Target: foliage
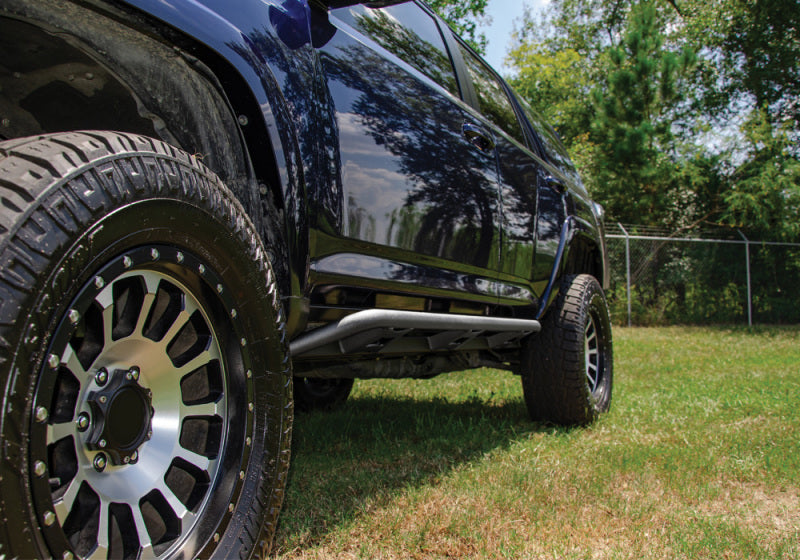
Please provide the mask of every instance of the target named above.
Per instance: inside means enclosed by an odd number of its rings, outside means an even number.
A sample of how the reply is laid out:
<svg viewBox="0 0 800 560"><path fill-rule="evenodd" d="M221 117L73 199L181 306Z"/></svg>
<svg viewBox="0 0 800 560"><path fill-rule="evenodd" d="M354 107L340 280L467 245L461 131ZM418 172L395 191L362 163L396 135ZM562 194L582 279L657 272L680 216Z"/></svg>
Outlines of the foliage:
<svg viewBox="0 0 800 560"><path fill-rule="evenodd" d="M722 216L723 220L737 227L746 228L753 235L774 233L775 226L780 224L783 236L795 239L800 233L800 161L789 152L792 147L787 126L775 127L770 124L766 110L762 109L753 113L742 128L750 157L737 167L731 178L731 187L723 196L726 209Z"/></svg>
<svg viewBox="0 0 800 560"><path fill-rule="evenodd" d="M668 223L675 196L673 192L679 185L674 179L677 166L670 156L673 146L671 123L674 106L679 99L679 78L686 73L694 62L694 54L688 47L677 53L665 49L665 40L660 31L655 7L650 1L633 5L619 43L607 49L602 60L606 82L592 89L593 114L590 141L597 146L598 158L592 173L596 194L605 204L612 215L629 222L642 217L652 223Z"/></svg>
<svg viewBox="0 0 800 560"><path fill-rule="evenodd" d="M728 112L736 109L736 103L746 99L759 109L767 108L773 124L793 120L796 124L800 119L800 66L796 63L800 57L800 0L684 0L686 38L696 47L707 50L707 64L703 66L704 101L707 109Z"/></svg>
<svg viewBox="0 0 800 560"><path fill-rule="evenodd" d="M517 32L517 42L508 55L515 88L555 126L569 148L595 198L606 206L611 220L664 226L680 232L710 223L737 228L754 235L794 240L800 233L798 214L798 160L800 77L800 0L684 0L680 2L661 0L554 0L540 21L528 13Z"/></svg>
<svg viewBox="0 0 800 560"><path fill-rule="evenodd" d="M488 0L428 0L428 4L446 21L452 26L454 30L474 48L478 53L485 53L487 42L486 34L477 32L477 26L479 22L484 22L490 18L485 13Z"/></svg>

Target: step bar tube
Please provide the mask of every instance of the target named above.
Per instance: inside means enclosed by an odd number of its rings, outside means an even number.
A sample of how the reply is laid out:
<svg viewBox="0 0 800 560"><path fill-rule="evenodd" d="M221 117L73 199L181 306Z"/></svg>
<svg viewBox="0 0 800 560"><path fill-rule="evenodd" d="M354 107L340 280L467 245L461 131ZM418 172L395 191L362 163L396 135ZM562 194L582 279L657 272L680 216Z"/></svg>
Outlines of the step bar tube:
<svg viewBox="0 0 800 560"><path fill-rule="evenodd" d="M541 331L540 322L533 320L467 315L376 309L371 309L354 313L334 323L306 333L291 342L290 351L293 356L298 356L318 348L370 330L379 329L421 329L439 331L454 331L454 330L528 334Z"/></svg>

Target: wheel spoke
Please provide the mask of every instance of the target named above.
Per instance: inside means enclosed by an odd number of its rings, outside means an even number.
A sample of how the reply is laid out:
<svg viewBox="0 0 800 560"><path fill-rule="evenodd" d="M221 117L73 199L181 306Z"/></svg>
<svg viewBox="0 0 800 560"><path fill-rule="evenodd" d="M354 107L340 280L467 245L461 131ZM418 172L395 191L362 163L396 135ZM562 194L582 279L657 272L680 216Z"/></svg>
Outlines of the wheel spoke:
<svg viewBox="0 0 800 560"><path fill-rule="evenodd" d="M175 456L186 461L196 467L200 470L205 471L209 471L210 460L206 457L188 450L184 448L180 447Z"/></svg>
<svg viewBox="0 0 800 560"><path fill-rule="evenodd" d="M66 437L75 436L75 424L71 421L57 424L48 424L47 429L47 443L54 443Z"/></svg>
<svg viewBox="0 0 800 560"><path fill-rule="evenodd" d="M165 346L167 346L171 343L181 330L189 321L192 315L197 309L194 305L187 301L186 300L184 309L180 312L162 339Z"/></svg>
<svg viewBox="0 0 800 560"><path fill-rule="evenodd" d="M68 483L66 490L59 499L55 501L54 506L55 512L62 526L65 523L68 516L72 510L81 486L84 481L83 474L79 471L73 480Z"/></svg>
<svg viewBox="0 0 800 560"><path fill-rule="evenodd" d="M184 365L176 370L176 375L179 379L206 365L213 360L217 360L220 358L219 354L213 346L211 348L201 352Z"/></svg>
<svg viewBox="0 0 800 560"><path fill-rule="evenodd" d="M153 545L150 538L142 512L138 503L132 504L131 503L132 515L140 546L141 549L139 558L144 559L155 558L155 554L153 549Z"/></svg>
<svg viewBox="0 0 800 560"><path fill-rule="evenodd" d="M66 360L64 360L64 356L62 354L62 363L64 367L69 370L78 381L81 387L81 392L84 388L84 386L87 375L87 373L80 362L72 346L68 344L65 350L64 354L66 354Z"/></svg>
<svg viewBox="0 0 800 560"><path fill-rule="evenodd" d="M587 369L587 377L589 381L589 385L592 390L594 390L596 386L597 382L597 367L591 364Z"/></svg>
<svg viewBox="0 0 800 560"><path fill-rule="evenodd" d="M188 417L198 416L207 417L219 416L219 407L217 402L211 402L207 403L188 405L182 404L180 410L180 415L182 419Z"/></svg>
<svg viewBox="0 0 800 560"><path fill-rule="evenodd" d="M155 488L163 497L176 517L182 521L189 513L185 506L173 492L163 482Z"/></svg>
<svg viewBox="0 0 800 560"><path fill-rule="evenodd" d="M88 558L91 560L100 560L108 558L109 548L109 521L110 511L109 506L106 502L101 500L99 510L97 545Z"/></svg>
<svg viewBox="0 0 800 560"><path fill-rule="evenodd" d="M106 348L113 344L113 328L114 306L113 304L102 309L103 329L103 343Z"/></svg>
<svg viewBox="0 0 800 560"><path fill-rule="evenodd" d="M149 291L149 284L148 287L148 292L144 296L141 309L133 333L142 334L151 309L156 299L156 294Z"/></svg>

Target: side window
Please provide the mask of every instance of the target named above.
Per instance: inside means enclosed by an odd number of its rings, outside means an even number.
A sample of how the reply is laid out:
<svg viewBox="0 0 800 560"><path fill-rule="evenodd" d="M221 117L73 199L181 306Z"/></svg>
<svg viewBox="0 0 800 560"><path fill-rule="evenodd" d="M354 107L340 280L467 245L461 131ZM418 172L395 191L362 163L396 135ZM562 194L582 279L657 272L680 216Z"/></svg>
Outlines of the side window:
<svg viewBox="0 0 800 560"><path fill-rule="evenodd" d="M518 122L516 114L503 85L492 71L470 50L459 44L467 67L478 97L481 112L492 122L521 144L526 145L524 133Z"/></svg>
<svg viewBox="0 0 800 560"><path fill-rule="evenodd" d="M551 126L544 122L543 118L523 99L520 102L527 116L528 120L535 131L541 143L546 154L553 164L557 167L576 184L582 184L578 173L557 133Z"/></svg>
<svg viewBox="0 0 800 560"><path fill-rule="evenodd" d="M413 1L384 8L370 8L363 5L357 5L331 11L333 15L360 31L389 51L417 69L456 96L460 95L453 68L442 37L433 18Z"/></svg>

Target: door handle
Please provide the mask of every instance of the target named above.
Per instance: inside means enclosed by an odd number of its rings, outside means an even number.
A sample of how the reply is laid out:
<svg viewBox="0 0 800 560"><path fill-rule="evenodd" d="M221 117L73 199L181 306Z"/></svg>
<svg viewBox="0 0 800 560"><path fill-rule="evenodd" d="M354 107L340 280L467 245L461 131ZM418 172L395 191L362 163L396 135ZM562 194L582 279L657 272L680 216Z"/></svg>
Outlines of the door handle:
<svg viewBox="0 0 800 560"><path fill-rule="evenodd" d="M483 152L489 152L493 150L495 146L495 143L491 135L481 127L470 123L465 123L462 128L463 135L470 143Z"/></svg>

